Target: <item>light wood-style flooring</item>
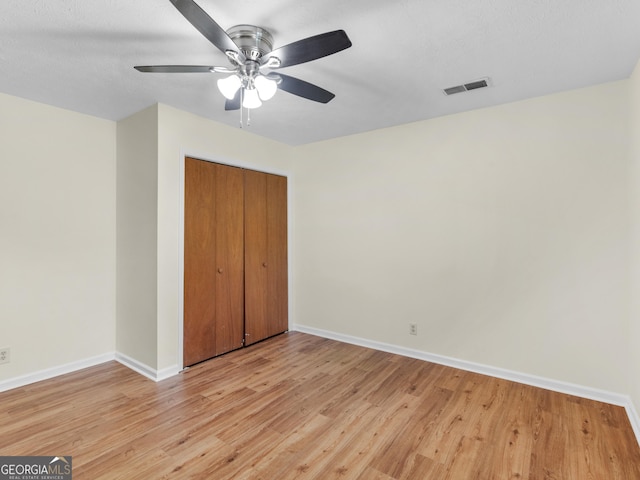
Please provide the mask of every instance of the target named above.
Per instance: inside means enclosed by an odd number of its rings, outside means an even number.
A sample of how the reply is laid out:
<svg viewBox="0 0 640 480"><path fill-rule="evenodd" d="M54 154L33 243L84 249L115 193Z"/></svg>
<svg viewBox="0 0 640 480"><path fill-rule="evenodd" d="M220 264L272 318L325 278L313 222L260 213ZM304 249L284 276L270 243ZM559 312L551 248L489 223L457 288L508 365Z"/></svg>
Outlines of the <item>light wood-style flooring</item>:
<svg viewBox="0 0 640 480"><path fill-rule="evenodd" d="M156 384L119 364L112 362L0 394L0 455L72 455L74 479L240 479L359 479L363 480L424 479L486 480L497 479L579 480L640 479L640 450L623 408L308 335L292 332L198 365L171 379Z"/></svg>

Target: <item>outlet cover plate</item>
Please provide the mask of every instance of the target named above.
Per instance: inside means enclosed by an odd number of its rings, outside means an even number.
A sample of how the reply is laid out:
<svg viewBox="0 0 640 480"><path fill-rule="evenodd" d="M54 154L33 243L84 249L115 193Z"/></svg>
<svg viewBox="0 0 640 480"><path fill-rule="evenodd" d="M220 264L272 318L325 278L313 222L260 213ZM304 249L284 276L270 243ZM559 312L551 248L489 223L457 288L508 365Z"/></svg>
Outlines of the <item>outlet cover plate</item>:
<svg viewBox="0 0 640 480"><path fill-rule="evenodd" d="M0 364L9 363L10 363L10 349L7 347L3 348L0 348Z"/></svg>

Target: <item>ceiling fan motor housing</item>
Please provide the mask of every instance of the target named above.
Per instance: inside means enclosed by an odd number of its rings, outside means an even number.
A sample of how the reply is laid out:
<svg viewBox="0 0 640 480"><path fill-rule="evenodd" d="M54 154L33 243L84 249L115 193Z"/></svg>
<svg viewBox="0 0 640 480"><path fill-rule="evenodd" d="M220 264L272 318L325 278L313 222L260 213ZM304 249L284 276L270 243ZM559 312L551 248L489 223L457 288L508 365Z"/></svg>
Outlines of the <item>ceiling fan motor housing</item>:
<svg viewBox="0 0 640 480"><path fill-rule="evenodd" d="M273 37L267 30L256 26L243 24L231 27L226 32L233 41L240 49L247 59L256 61L266 54L272 51L273 45Z"/></svg>

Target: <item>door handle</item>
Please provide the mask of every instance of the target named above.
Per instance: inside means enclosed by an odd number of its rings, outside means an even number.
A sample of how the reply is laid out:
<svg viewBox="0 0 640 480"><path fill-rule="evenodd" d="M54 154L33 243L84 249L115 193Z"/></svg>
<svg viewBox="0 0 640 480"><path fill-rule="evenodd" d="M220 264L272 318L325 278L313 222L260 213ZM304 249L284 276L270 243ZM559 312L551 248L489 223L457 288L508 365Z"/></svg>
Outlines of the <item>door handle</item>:
<svg viewBox="0 0 640 480"><path fill-rule="evenodd" d="M222 274L223 273L223 269L222 268L218 268L217 270L219 274Z"/></svg>
<svg viewBox="0 0 640 480"><path fill-rule="evenodd" d="M268 262L263 262L262 265L265 269L268 265L267 264L267 263Z"/></svg>

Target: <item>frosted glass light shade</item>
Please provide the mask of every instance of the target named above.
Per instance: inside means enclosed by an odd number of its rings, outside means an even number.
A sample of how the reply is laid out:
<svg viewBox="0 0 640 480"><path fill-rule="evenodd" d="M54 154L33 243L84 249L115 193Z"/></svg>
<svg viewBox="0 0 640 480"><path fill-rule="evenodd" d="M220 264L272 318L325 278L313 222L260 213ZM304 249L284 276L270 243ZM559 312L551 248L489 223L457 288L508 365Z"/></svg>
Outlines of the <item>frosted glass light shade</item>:
<svg viewBox="0 0 640 480"><path fill-rule="evenodd" d="M244 99L242 103L242 107L249 109L259 108L262 104L258 92L255 88L250 89L244 89Z"/></svg>
<svg viewBox="0 0 640 480"><path fill-rule="evenodd" d="M277 90L277 83L273 80L269 79L261 75L255 78L254 83L260 97L264 102L272 98L275 94Z"/></svg>
<svg viewBox="0 0 640 480"><path fill-rule="evenodd" d="M228 77L217 81L217 85L221 93L228 99L232 100L235 96L242 83L240 79L237 75L232 75Z"/></svg>

